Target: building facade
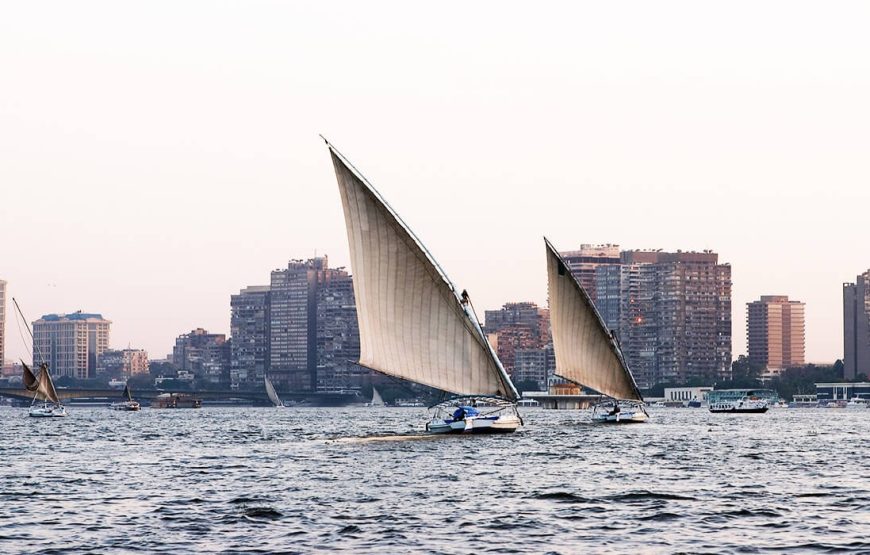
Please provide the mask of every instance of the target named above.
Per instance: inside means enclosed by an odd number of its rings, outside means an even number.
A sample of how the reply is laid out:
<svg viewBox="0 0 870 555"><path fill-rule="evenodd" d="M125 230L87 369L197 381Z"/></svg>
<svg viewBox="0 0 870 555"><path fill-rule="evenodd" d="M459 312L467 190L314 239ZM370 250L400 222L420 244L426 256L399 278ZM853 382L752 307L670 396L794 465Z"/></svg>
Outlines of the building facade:
<svg viewBox="0 0 870 555"><path fill-rule="evenodd" d="M328 258L324 256L303 261L297 260L290 261L287 268L272 272L270 288L269 373L271 380L283 389L295 392L342 389L360 386L364 376L370 376L370 371L353 364L359 357L359 333L352 278L344 269L328 267Z"/></svg>
<svg viewBox="0 0 870 555"><path fill-rule="evenodd" d="M521 381L526 378L519 377L520 373L535 377L529 378L546 383L548 367L544 350L550 342L550 311L530 302L506 303L501 309L484 311L486 325L484 329L499 359L512 380ZM518 369L518 360L522 367Z"/></svg>
<svg viewBox="0 0 870 555"><path fill-rule="evenodd" d="M121 350L107 350L103 352L99 359L97 369L97 376L120 377L127 377L149 373L149 360L147 351L140 349L125 349Z"/></svg>
<svg viewBox="0 0 870 555"><path fill-rule="evenodd" d="M748 358L753 365L764 368L768 375L776 375L786 368L803 365L805 361L805 304L798 301L790 301L787 296L777 295L761 296L759 300L747 303L747 321L746 325Z"/></svg>
<svg viewBox="0 0 870 555"><path fill-rule="evenodd" d="M173 362L178 372L189 372L198 379L215 384L229 385L231 342L227 340L225 334L212 334L201 328L197 328L188 333L178 336L173 351Z"/></svg>
<svg viewBox="0 0 870 555"><path fill-rule="evenodd" d="M230 383L233 388L243 385L258 385L262 383L270 365L271 291L270 286L251 286L241 290L239 294L231 296L231 352Z"/></svg>
<svg viewBox="0 0 870 555"><path fill-rule="evenodd" d="M870 376L870 270L856 277L855 283L847 283L843 284L844 322L844 379L853 380L859 375Z"/></svg>
<svg viewBox="0 0 870 555"><path fill-rule="evenodd" d="M689 380L701 379L710 383L730 377L732 331L731 326L731 265L718 263L718 254L708 251L700 252L622 251L615 262L612 244L599 247L600 256L580 256L596 252L595 247L562 253L563 258L576 260L571 270L586 289L608 328L615 333L639 387L648 388L660 383L684 383ZM595 286L588 287L590 280Z"/></svg>
<svg viewBox="0 0 870 555"><path fill-rule="evenodd" d="M65 376L79 379L96 378L100 357L109 347L111 321L105 319L99 314L90 314L79 311L71 314L55 314L45 315L33 323L34 346L33 359L34 366L38 366L45 359L55 376Z"/></svg>
<svg viewBox="0 0 870 555"><path fill-rule="evenodd" d="M597 289L598 285L596 275L599 268L605 268L609 266L618 268L621 263L619 245L609 244L600 245L582 244L579 250L561 252L560 254L571 272L593 299L598 298Z"/></svg>

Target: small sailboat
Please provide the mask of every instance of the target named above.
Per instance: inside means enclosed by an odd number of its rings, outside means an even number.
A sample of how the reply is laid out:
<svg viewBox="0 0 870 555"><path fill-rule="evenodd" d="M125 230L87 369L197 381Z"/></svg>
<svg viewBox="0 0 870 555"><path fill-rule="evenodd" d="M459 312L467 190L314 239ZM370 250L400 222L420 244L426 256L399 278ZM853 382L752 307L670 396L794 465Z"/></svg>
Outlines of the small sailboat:
<svg viewBox="0 0 870 555"><path fill-rule="evenodd" d="M268 376L264 376L264 382L267 395L272 403L277 407L284 407L285 405L280 398L277 393L273 385Z"/></svg>
<svg viewBox="0 0 870 555"><path fill-rule="evenodd" d="M377 389L373 385L372 392L372 399L368 406L375 407L381 407L386 406L380 394Z"/></svg>
<svg viewBox="0 0 870 555"><path fill-rule="evenodd" d="M327 141L335 171L343 207L349 243L354 289L360 332L360 365L384 374L432 387L453 394L454 398L430 407L432 414L426 429L433 433L480 433L513 432L523 423L516 410L518 393L484 334L466 291L460 293L418 238L356 168ZM479 409L475 407L477 398L492 397L490 406Z"/></svg>
<svg viewBox="0 0 870 555"><path fill-rule="evenodd" d="M629 369L615 335L609 332L603 320L586 291L573 275L559 253L545 237L547 257L548 279L551 325L556 363L556 374L579 385L594 390L609 398L593 406L593 421L603 423L633 423L646 421L649 417L644 406L643 398Z"/></svg>
<svg viewBox="0 0 870 555"><path fill-rule="evenodd" d="M35 375L22 359L23 373L23 384L28 391L34 392L34 396L29 411L29 416L34 417L66 417L67 413L65 408L59 399L46 363L41 363L38 375Z"/></svg>
<svg viewBox="0 0 870 555"><path fill-rule="evenodd" d="M135 401L132 397L130 386L125 384L125 387L122 396L125 400L117 402L113 402L110 406L111 410L122 411L139 411L141 407L139 402Z"/></svg>

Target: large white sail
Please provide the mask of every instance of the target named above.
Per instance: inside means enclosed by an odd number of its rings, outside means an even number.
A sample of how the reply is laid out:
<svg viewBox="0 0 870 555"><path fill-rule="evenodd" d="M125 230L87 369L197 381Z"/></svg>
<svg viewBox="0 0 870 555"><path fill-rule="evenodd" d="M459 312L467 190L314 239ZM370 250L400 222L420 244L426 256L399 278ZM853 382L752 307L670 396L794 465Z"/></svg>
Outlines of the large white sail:
<svg viewBox="0 0 870 555"><path fill-rule="evenodd" d="M618 344L607 328L589 296L573 275L554 247L545 239L546 245L551 326L556 362L556 374L571 381L617 399L642 401L640 392L626 364Z"/></svg>
<svg viewBox="0 0 870 555"><path fill-rule="evenodd" d="M342 201L349 241L354 288L360 331L360 364L380 372L460 395L492 395L515 400L518 394L484 335L470 307L421 243L380 195L344 157L329 145Z"/></svg>
<svg viewBox="0 0 870 555"><path fill-rule="evenodd" d="M272 403L276 406L282 406L283 404L276 391L273 385L267 376L264 376L265 388L268 396Z"/></svg>

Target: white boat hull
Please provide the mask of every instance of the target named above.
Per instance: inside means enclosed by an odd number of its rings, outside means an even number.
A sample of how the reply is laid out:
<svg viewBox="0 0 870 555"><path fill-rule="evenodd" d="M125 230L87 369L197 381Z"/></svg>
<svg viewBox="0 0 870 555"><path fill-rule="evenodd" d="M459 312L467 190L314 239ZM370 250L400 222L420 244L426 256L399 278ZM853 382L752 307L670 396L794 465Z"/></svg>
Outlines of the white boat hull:
<svg viewBox="0 0 870 555"><path fill-rule="evenodd" d="M117 411L139 411L141 407L139 403L135 401L129 401L125 402L112 403L110 406L111 409Z"/></svg>
<svg viewBox="0 0 870 555"><path fill-rule="evenodd" d="M447 422L441 419L430 421L427 425L427 429L430 433L437 434L451 434L472 433L477 434L510 433L515 432L521 424L520 418L510 413L510 415L490 416L472 416L459 421Z"/></svg>
<svg viewBox="0 0 870 555"><path fill-rule="evenodd" d="M35 406L30 408L29 413L29 417L38 417L42 418L57 417L66 417L67 413L65 407L61 406L55 406L45 405L43 406Z"/></svg>
<svg viewBox="0 0 870 555"><path fill-rule="evenodd" d="M624 411L614 414L600 413L593 415L593 422L599 423L616 424L641 423L646 422L649 418L647 414L641 411Z"/></svg>
<svg viewBox="0 0 870 555"><path fill-rule="evenodd" d="M721 401L710 404L709 409L710 413L763 413L768 411L769 408L767 400L744 400L735 401Z"/></svg>

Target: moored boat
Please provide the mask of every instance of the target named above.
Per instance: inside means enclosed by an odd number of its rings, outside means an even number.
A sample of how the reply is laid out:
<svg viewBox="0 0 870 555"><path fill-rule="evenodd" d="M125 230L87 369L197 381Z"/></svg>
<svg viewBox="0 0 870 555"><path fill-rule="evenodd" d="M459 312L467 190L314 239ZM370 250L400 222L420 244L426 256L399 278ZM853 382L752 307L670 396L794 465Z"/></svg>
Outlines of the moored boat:
<svg viewBox="0 0 870 555"><path fill-rule="evenodd" d="M551 323L557 375L578 385L592 389L610 398L592 407L592 422L616 424L645 422L649 417L644 405L643 397L629 369L615 335L609 331L593 302L553 245L545 238Z"/></svg>
<svg viewBox="0 0 870 555"><path fill-rule="evenodd" d="M349 242L354 291L360 330L360 365L381 373L438 389L455 396L433 407L427 430L434 433L514 432L522 423L515 406L519 395L483 332L467 292L458 290L422 243L376 190L349 161L327 142L334 167L342 202ZM497 405L482 411L474 407L474 399L482 397L500 399Z"/></svg>
<svg viewBox="0 0 870 555"><path fill-rule="evenodd" d="M178 409L191 408L196 409L201 408L202 400L191 395L175 393L163 393L154 398L150 408L167 409Z"/></svg>
<svg viewBox="0 0 870 555"><path fill-rule="evenodd" d="M769 407L769 400L754 390L747 390L735 389L733 390L714 390L708 393L709 411L713 413L763 413L768 411Z"/></svg>

